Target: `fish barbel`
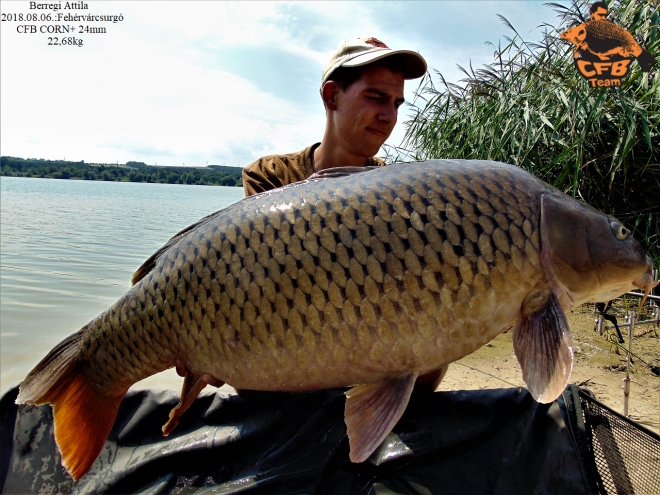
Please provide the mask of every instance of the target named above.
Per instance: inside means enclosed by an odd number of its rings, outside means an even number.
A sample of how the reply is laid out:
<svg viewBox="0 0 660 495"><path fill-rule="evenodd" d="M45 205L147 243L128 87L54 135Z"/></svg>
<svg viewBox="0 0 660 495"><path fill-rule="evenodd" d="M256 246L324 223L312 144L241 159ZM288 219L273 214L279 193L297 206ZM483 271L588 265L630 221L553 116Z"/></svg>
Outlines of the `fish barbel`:
<svg viewBox="0 0 660 495"><path fill-rule="evenodd" d="M514 348L527 386L536 401L551 402L562 393L572 371L573 353L565 311L584 302L608 300L638 286L648 292L656 283L651 275L651 261L621 223L569 197L517 167L489 161L437 160L370 168L338 170L246 199L207 217L176 235L135 273L132 288L108 310L54 348L24 379L16 403L53 404L56 441L66 470L77 480L89 470L108 436L122 398L133 383L173 366L185 377L181 400L162 431L168 434L205 384L229 384L238 389L293 392L348 386L345 414L352 462L362 462L375 450L403 414L416 380L440 380L447 365L478 349L503 331L514 325Z"/></svg>

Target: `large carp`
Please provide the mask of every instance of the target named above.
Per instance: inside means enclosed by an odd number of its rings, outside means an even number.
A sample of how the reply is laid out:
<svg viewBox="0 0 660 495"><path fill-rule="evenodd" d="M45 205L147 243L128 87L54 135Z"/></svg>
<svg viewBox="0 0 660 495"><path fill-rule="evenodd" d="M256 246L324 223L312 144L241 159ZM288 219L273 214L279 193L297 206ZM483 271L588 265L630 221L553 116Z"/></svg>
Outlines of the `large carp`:
<svg viewBox="0 0 660 495"><path fill-rule="evenodd" d="M609 300L637 286L648 293L654 285L650 260L622 223L578 202L517 167L488 161L437 160L375 168L338 171L243 200L178 233L134 274L133 287L115 305L54 348L24 379L16 403L53 404L56 441L65 467L76 480L87 472L107 438L123 396L134 382L173 366L185 377L181 400L163 429L166 435L205 385L227 383L239 389L294 392L334 387L349 387L345 409L351 461L364 461L387 435L404 412L416 379L440 378L446 365L471 353L514 324L514 347L526 383L536 401L551 402L563 391L572 371L573 353L565 311L584 302Z"/></svg>

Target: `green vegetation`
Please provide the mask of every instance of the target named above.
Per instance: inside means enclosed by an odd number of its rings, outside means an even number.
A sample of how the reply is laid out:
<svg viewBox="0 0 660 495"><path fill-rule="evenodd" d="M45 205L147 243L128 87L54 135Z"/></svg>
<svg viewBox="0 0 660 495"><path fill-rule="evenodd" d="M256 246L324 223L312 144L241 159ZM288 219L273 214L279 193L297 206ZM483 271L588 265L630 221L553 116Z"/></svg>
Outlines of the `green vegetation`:
<svg viewBox="0 0 660 495"><path fill-rule="evenodd" d="M82 161L76 162L56 160L26 159L4 156L0 160L0 175L4 176L91 180L181 184L216 185L242 187L241 168L235 167L213 165L203 168L150 166L140 162L129 161L124 165L98 164L87 164Z"/></svg>
<svg viewBox="0 0 660 495"><path fill-rule="evenodd" d="M588 16L587 2L576 2L570 7L550 3L558 14L557 27L547 25L543 40L538 44L525 42L505 18L501 19L514 33L505 46L496 47L494 62L480 69L462 69L466 76L461 85L449 84L439 72L440 88L427 76L420 85L415 102L416 114L407 124L407 133L402 147L389 150L388 161L443 158L485 159L507 162L522 167L558 188L627 223L655 261L656 266L660 266L660 72L657 63L650 73L643 73L636 61L620 88L590 88L574 66L572 45L559 39L559 34L569 27L583 22ZM608 1L613 20L633 35L641 45L660 60L659 10L656 4L635 0Z"/></svg>

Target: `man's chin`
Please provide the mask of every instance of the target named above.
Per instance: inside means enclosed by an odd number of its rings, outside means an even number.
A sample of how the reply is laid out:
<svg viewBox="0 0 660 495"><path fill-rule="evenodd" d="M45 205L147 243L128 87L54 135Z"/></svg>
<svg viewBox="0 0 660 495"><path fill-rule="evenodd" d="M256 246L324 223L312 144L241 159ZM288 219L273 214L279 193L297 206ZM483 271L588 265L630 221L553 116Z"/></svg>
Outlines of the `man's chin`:
<svg viewBox="0 0 660 495"><path fill-rule="evenodd" d="M363 147L363 153L362 151L363 156L369 158L377 155L386 140L384 138L383 140L371 141Z"/></svg>
<svg viewBox="0 0 660 495"><path fill-rule="evenodd" d="M371 132L366 132L357 139L353 138L349 149L352 154L365 157L365 159L370 158L378 154L386 139L377 136Z"/></svg>

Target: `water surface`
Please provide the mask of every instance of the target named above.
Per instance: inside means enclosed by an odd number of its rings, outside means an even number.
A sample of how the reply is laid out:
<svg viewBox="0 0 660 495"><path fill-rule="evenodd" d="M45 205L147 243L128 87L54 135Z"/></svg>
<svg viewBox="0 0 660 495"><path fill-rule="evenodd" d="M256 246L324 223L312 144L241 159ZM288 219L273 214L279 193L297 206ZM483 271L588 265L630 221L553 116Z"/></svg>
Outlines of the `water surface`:
<svg viewBox="0 0 660 495"><path fill-rule="evenodd" d="M1 177L0 186L0 386L22 379L39 360L62 339L76 331L109 307L128 290L133 272L174 234L208 214L225 207L243 198L243 188L156 184ZM140 386L179 388L181 381L172 370L140 382Z"/></svg>

